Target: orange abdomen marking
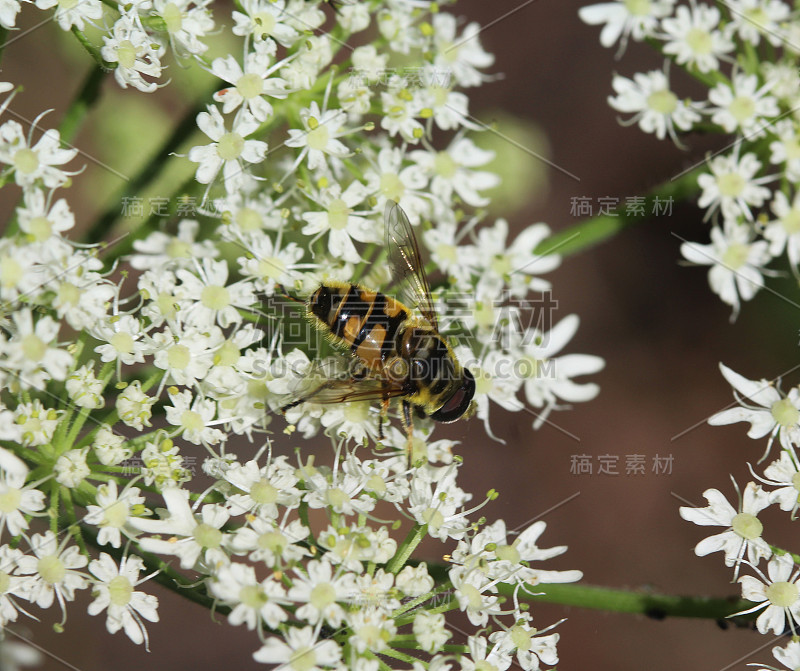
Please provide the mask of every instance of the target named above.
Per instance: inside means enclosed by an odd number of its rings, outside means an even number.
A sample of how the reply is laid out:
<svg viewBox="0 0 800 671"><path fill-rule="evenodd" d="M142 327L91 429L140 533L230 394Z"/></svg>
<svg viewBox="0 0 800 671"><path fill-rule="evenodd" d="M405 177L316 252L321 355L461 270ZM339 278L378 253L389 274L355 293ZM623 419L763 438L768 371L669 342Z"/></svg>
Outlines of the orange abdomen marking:
<svg viewBox="0 0 800 671"><path fill-rule="evenodd" d="M326 326L335 337L348 347L370 367L379 367L381 363L397 352L396 337L403 332L399 329L409 318L409 310L400 302L379 292L368 290L353 284L330 284L322 284L309 299L309 312Z"/></svg>

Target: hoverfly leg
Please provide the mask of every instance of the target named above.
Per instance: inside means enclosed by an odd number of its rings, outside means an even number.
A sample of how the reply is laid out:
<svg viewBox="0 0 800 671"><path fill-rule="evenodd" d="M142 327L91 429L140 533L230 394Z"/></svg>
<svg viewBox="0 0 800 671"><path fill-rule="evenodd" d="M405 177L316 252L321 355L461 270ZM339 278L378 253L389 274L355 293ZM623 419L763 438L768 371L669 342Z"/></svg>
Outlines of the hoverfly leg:
<svg viewBox="0 0 800 671"><path fill-rule="evenodd" d="M386 397L382 399L382 404L381 411L379 417L378 436L378 440L381 441L383 440L385 436L383 428L384 424L388 415L390 404L390 399Z"/></svg>
<svg viewBox="0 0 800 671"><path fill-rule="evenodd" d="M407 435L407 440L406 449L409 468L412 464L413 450L413 442L412 444L413 434L412 405L404 399L402 403L401 422Z"/></svg>

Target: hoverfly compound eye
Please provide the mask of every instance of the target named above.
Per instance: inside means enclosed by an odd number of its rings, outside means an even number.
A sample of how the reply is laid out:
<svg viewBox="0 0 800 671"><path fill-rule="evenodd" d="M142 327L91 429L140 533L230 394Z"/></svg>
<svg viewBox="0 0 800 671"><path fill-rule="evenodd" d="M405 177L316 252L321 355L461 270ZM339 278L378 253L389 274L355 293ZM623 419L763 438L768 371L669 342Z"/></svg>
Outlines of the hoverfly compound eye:
<svg viewBox="0 0 800 671"><path fill-rule="evenodd" d="M475 380L469 369L463 368L463 381L461 385L445 403L442 407L429 416L437 422L447 423L455 421L465 414L470 406L475 390Z"/></svg>

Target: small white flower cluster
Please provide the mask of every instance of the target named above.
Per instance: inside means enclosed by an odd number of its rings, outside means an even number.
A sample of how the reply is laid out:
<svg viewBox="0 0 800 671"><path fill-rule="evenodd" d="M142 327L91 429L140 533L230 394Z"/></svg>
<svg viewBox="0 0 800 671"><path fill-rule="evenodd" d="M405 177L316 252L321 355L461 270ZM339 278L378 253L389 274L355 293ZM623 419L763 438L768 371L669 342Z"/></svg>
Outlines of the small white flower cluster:
<svg viewBox="0 0 800 671"><path fill-rule="evenodd" d="M775 549L776 545L767 541L763 521L758 516L768 507L777 506L795 521L800 504L800 390L797 386L785 394L775 381L747 379L721 364L722 375L732 385L737 401L736 405L712 416L708 421L715 426L746 422L751 425L746 435L755 440L768 440L759 464L766 459L776 438L781 450L778 458L768 464L760 476L750 467L756 481L749 481L742 493L734 481L739 501L735 508L718 489L708 489L703 495L710 504L704 508L680 507L680 514L685 519L699 525L725 527L723 531L700 541L694 551L701 557L718 551L723 553L725 566L734 567L734 577L741 585L743 598L757 604L736 615L762 611L756 621L757 630L764 635L771 632L778 637L790 631L794 638L788 645L773 647L775 658L792 670L800 665L800 647L797 642L800 622L800 572L797 555ZM739 575L743 567L756 575ZM762 560L766 561L766 576L759 566Z"/></svg>
<svg viewBox="0 0 800 671"><path fill-rule="evenodd" d="M800 23L792 4L781 0L733 0L706 4L693 0L683 3L672 0L621 0L581 8L580 17L589 24L604 24L600 41L607 47L620 40L622 50L628 39L653 43L666 57L664 68L627 77L615 74L612 84L616 95L608 97L611 108L629 116L623 123L637 123L642 130L662 139L668 136L680 146L679 135L694 131L727 135L731 141L709 157L697 176L700 195L698 203L711 227L709 244L685 242L680 253L691 263L710 267L708 277L711 288L737 315L742 301L750 300L764 285L764 277L772 272L765 266L784 254L793 273L800 278L800 150L797 108L800 101L800 84L796 64ZM708 88L706 99L693 100L676 92L670 82L670 64L681 68Z"/></svg>
<svg viewBox="0 0 800 671"><path fill-rule="evenodd" d="M145 621L158 621L156 599L135 589L159 571L255 633L258 661L303 669L378 669L390 657L414 669L423 664L403 649L428 653L431 668L507 668L514 660L526 670L557 663L556 634L534 625L525 600L540 584L578 580L579 571L550 571L533 566L566 550L535 545L545 526L539 521L520 533L472 519L471 496L456 484L462 461L452 456L453 440L431 440L432 420L417 417L409 436L370 403L300 404L285 411L289 426L276 416L303 379L317 376L328 348L298 314L285 310L284 291L307 295L324 281L356 282L391 295L392 286L383 264L384 205L399 202L440 274L434 288L445 332L462 337L454 352L475 377L477 413L489 431L490 403L534 415L537 428L555 408L595 397L599 387L572 379L602 369L600 357L562 353L579 326L577 316L526 323L523 306L549 294L550 285L538 276L557 267L560 257L535 253L551 231L536 223L511 240L505 220L480 226L496 176L484 168L495 155L474 143L465 88L481 85L493 57L480 47L477 23L464 26L434 3L406 0L335 5L303 0L242 0L231 16L242 59L223 55L205 66L225 83L196 120L209 142L192 147L185 158L196 165L194 191L204 202L197 219L178 219L170 229L145 221L125 258L66 239L75 218L59 191L74 176L63 167L77 155L50 129L35 143L15 120L0 125L3 184L17 184L23 197L0 247L0 558L0 626L16 619L25 601L66 610L78 590L92 588L91 614L107 611L107 629L146 644ZM148 0L121 5L101 51L121 86L154 91L166 47L200 60L215 24L210 2ZM427 568L412 553L426 535L454 545L449 565ZM461 609L475 628L467 646L452 645L445 612ZM68 28L95 19L92 1L59 5L55 15ZM301 443L320 432L331 439L333 466L316 465ZM411 61L420 63L413 81L396 73L380 84L373 76ZM264 445L252 459L233 456L233 445L248 440ZM432 143L435 131L450 133L440 150ZM271 451L298 449L296 462ZM154 563L153 554L174 558L172 565ZM40 516L52 525L37 534Z"/></svg>

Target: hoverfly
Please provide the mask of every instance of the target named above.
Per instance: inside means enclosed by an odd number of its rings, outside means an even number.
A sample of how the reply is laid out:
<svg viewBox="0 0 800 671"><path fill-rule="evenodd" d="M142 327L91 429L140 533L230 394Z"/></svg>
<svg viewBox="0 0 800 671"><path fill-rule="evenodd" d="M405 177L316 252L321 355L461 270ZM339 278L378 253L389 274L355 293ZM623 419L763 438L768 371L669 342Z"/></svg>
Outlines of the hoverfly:
<svg viewBox="0 0 800 671"><path fill-rule="evenodd" d="M403 291L408 301L422 316L415 316L410 307L396 299L358 284L327 280L319 286L305 303L308 319L336 346L349 349L352 357L348 375L329 378L281 408L282 413L305 402L324 404L371 400L382 400L380 434L382 438L382 424L392 399L401 399L401 421L410 441L412 432L412 409L439 422L451 423L469 412L475 390L475 381L471 372L460 365L451 347L441 335L417 241L407 216L396 202L388 200L385 212L386 246L392 279Z"/></svg>

